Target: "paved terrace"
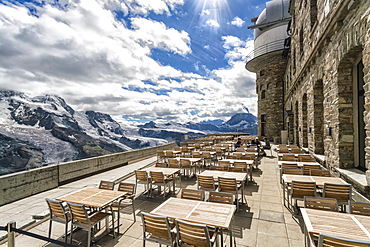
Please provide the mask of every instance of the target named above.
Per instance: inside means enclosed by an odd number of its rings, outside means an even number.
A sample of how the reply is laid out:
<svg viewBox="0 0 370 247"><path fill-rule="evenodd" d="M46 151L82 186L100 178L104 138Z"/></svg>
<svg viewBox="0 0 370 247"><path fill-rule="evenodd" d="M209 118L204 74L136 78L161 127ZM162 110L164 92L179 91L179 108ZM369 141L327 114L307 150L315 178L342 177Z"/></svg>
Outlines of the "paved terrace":
<svg viewBox="0 0 370 247"><path fill-rule="evenodd" d="M304 238L302 227L299 223L300 219L295 217L284 207L282 199L282 191L279 181L279 172L277 168L277 161L276 157L263 157L260 162L259 169L253 171L254 181L246 186L245 191L247 205L241 205L240 210L236 212L235 219L234 233L236 245L241 247L250 246L275 246L290 247L304 246ZM157 158L153 157L148 159L71 183L64 186L35 195L0 207L0 225L5 226L7 222L15 220L18 227L30 225L29 231L40 235L47 236L49 223L47 215L48 209L44 198L54 198L85 187L96 187L100 180L118 181L123 178L127 181L134 182L134 176L129 176L134 170L154 162ZM113 239L112 235L107 235L93 245L102 247L109 246L121 247L132 246L142 246L142 231L140 211L150 212L164 201L163 196L158 196L155 190L153 198L149 199L144 196L138 196L135 201L137 220L135 224L128 208L127 213L121 214L120 236ZM58 246L26 236L20 235L15 238L15 246L26 246L30 247L43 246ZM80 246L87 246L87 231L77 231L73 236L73 244ZM63 241L64 225L53 221L52 238ZM181 187L196 188L196 179L182 178ZM0 237L4 239L0 246L7 246L4 232L0 232ZM225 236L224 243L229 247L229 237ZM170 196L179 196L179 188L176 186L176 192ZM147 242L147 246L159 246L155 243ZM143 186L139 185L137 195L143 190ZM40 220L34 218L45 218Z"/></svg>

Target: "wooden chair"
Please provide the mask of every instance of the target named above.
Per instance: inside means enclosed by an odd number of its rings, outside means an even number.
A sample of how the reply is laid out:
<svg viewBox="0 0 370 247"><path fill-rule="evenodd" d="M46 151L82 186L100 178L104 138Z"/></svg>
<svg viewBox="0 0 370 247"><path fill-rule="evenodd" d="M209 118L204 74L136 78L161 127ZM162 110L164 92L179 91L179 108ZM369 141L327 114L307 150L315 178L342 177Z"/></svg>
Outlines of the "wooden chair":
<svg viewBox="0 0 370 247"><path fill-rule="evenodd" d="M220 160L219 162L218 160L218 165L225 168L225 167L228 168L224 170L227 170L230 165L230 161Z"/></svg>
<svg viewBox="0 0 370 247"><path fill-rule="evenodd" d="M242 152L234 152L233 155L234 156L238 159L240 159L240 157L244 156Z"/></svg>
<svg viewBox="0 0 370 247"><path fill-rule="evenodd" d="M279 148L279 153L290 153L288 149L289 148L281 148L280 150Z"/></svg>
<svg viewBox="0 0 370 247"><path fill-rule="evenodd" d="M176 227L178 246L188 246L207 247L214 246L215 242L218 246L218 238L219 229L217 228L211 230L208 226L201 224L197 224L185 221L178 219L175 220Z"/></svg>
<svg viewBox="0 0 370 247"><path fill-rule="evenodd" d="M297 202L298 200L302 200L303 201L305 196L317 197L316 196L316 183L314 182L301 181L297 181L293 180L291 186L290 191L289 189L290 204L293 208L293 199L295 202L294 207L297 208L298 208L298 204Z"/></svg>
<svg viewBox="0 0 370 247"><path fill-rule="evenodd" d="M234 194L226 192L209 191L209 197L208 201L211 202L221 203L226 204L233 204L234 202Z"/></svg>
<svg viewBox="0 0 370 247"><path fill-rule="evenodd" d="M216 159L216 157L209 152L211 151L203 151L202 154L202 158L204 162L204 164L206 167L208 163L208 167L209 166L215 163Z"/></svg>
<svg viewBox="0 0 370 247"><path fill-rule="evenodd" d="M322 210L329 211L338 212L338 203L336 199L335 198L331 198L315 197L305 196L304 199L304 207L307 208L317 209Z"/></svg>
<svg viewBox="0 0 370 247"><path fill-rule="evenodd" d="M235 178L232 178L218 177L218 191L220 192L224 192L233 193L231 194L235 195L235 200L237 207L237 211L239 208L239 199L240 201L239 195L239 191L241 188L241 184L239 184L237 183Z"/></svg>
<svg viewBox="0 0 370 247"><path fill-rule="evenodd" d="M157 151L157 162L165 162L166 160L166 156L164 151Z"/></svg>
<svg viewBox="0 0 370 247"><path fill-rule="evenodd" d="M285 156L286 155L282 156L281 160L284 161L296 161L296 159L293 155L293 157Z"/></svg>
<svg viewBox="0 0 370 247"><path fill-rule="evenodd" d="M120 212L125 208L130 206L132 207L132 211L134 222L136 222L136 217L135 213L134 200L136 191L135 190L135 184L131 183L124 182L120 182L118 186L118 191L127 192L126 196L125 197L120 199L116 202L115 202L111 205L111 209L113 213L117 212L117 223L118 233L119 235L120 219Z"/></svg>
<svg viewBox="0 0 370 247"><path fill-rule="evenodd" d="M330 235L328 234L321 233L319 236L318 243L317 247L369 247L370 245L370 241L360 240L349 239Z"/></svg>
<svg viewBox="0 0 370 247"><path fill-rule="evenodd" d="M294 149L300 148L298 146L293 144L294 145L289 145L289 148Z"/></svg>
<svg viewBox="0 0 370 247"><path fill-rule="evenodd" d="M315 158L311 157L307 157L303 156L304 157L298 157L298 161L301 162L316 162Z"/></svg>
<svg viewBox="0 0 370 247"><path fill-rule="evenodd" d="M166 168L167 166L167 164L163 162L158 162L154 165L157 167L159 167Z"/></svg>
<svg viewBox="0 0 370 247"><path fill-rule="evenodd" d="M170 223L167 217L163 216L159 216L150 214L149 213L141 212L142 223L143 229L143 246L146 246L146 241L149 241L174 247L176 243L176 235L173 224Z"/></svg>
<svg viewBox="0 0 370 247"><path fill-rule="evenodd" d="M93 238L94 234L95 226L103 220L104 220L110 216L112 217L112 222L114 222L114 215L112 214L107 213L99 211L95 211L95 212L89 214L87 210L84 205L75 204L71 203L67 203L68 206L70 210L72 217L72 226L75 226L79 228L84 229L88 231L88 245L86 246L90 247L92 238ZM109 227L110 226L106 225L106 230L107 232ZM72 241L72 237L73 231L71 231L71 239ZM113 235L115 235L114 231L113 230Z"/></svg>
<svg viewBox="0 0 370 247"><path fill-rule="evenodd" d="M283 174L299 175L303 175L303 170L299 168L286 168L284 169L283 170Z"/></svg>
<svg viewBox="0 0 370 247"><path fill-rule="evenodd" d="M188 174L189 179L194 173L195 175L195 166L191 166L191 162L188 160L184 159L180 159L180 167L183 171L184 176L185 175Z"/></svg>
<svg viewBox="0 0 370 247"><path fill-rule="evenodd" d="M189 189L185 189L183 188L181 192L181 198L186 199L188 199L202 201L204 200L204 191L200 190Z"/></svg>
<svg viewBox="0 0 370 247"><path fill-rule="evenodd" d="M167 150L166 149L165 154L167 160L170 158L175 158L175 156L172 150Z"/></svg>
<svg viewBox="0 0 370 247"><path fill-rule="evenodd" d="M195 158L202 158L202 156L199 151L193 151L192 153L192 157Z"/></svg>
<svg viewBox="0 0 370 247"><path fill-rule="evenodd" d="M101 189L109 190L113 190L114 188L114 182L101 180L98 188Z"/></svg>
<svg viewBox="0 0 370 247"><path fill-rule="evenodd" d="M245 152L245 148L241 147L239 147L234 150L237 152Z"/></svg>
<svg viewBox="0 0 370 247"><path fill-rule="evenodd" d="M228 170L230 172L236 172L245 173L246 171L244 167L229 167Z"/></svg>
<svg viewBox="0 0 370 247"><path fill-rule="evenodd" d="M213 176L211 176L197 175L197 188L198 190L215 191L217 187L214 180Z"/></svg>
<svg viewBox="0 0 370 247"><path fill-rule="evenodd" d="M163 187L163 195L164 199L166 195L166 186L168 189L170 194L171 190L171 188L170 183L171 183L175 180L167 178L166 178L163 173L163 172L150 171L151 183L151 187L153 187L153 185L157 186L159 194L160 192L161 194L161 187Z"/></svg>
<svg viewBox="0 0 370 247"><path fill-rule="evenodd" d="M331 175L329 170L322 170L314 169L310 169L310 176L317 176L330 177Z"/></svg>
<svg viewBox="0 0 370 247"><path fill-rule="evenodd" d="M147 197L150 197L151 195L151 180L146 171L140 170L135 170L135 191L137 191L137 185L139 184L143 184L144 186L144 192L142 193L147 193Z"/></svg>
<svg viewBox="0 0 370 247"><path fill-rule="evenodd" d="M178 160L174 158L169 158L167 159L168 167L170 167L170 169L172 165L172 169L173 168L180 168L180 165Z"/></svg>
<svg viewBox="0 0 370 247"><path fill-rule="evenodd" d="M49 229L48 238L51 238L51 234L52 224L53 221L61 223L65 225L65 242L67 242L68 230L68 224L71 220L71 215L68 209L65 208L61 201L56 200L52 200L47 198L45 199L49 208L49 221L50 219L49 225Z"/></svg>
<svg viewBox="0 0 370 247"><path fill-rule="evenodd" d="M286 169L298 169L298 165L295 163L282 163L280 169L280 182L282 185L282 179L283 171Z"/></svg>
<svg viewBox="0 0 370 247"><path fill-rule="evenodd" d="M348 206L349 204L349 213L354 214L356 214L370 216L370 203L361 202L357 202L353 201L350 200Z"/></svg>
<svg viewBox="0 0 370 247"><path fill-rule="evenodd" d="M222 166L210 166L210 168L209 166L210 170L225 171L229 170L228 169L228 167L224 166L226 167Z"/></svg>
<svg viewBox="0 0 370 247"><path fill-rule="evenodd" d="M310 171L311 169L315 169L317 170L321 169L321 165L319 164L303 164L303 174L306 175L310 175Z"/></svg>
<svg viewBox="0 0 370 247"><path fill-rule="evenodd" d="M296 154L304 154L304 152L299 148L291 148L290 152Z"/></svg>
<svg viewBox="0 0 370 247"><path fill-rule="evenodd" d="M345 213L345 206L348 205L348 201L352 200L352 185L348 184L340 184L326 183L324 184L323 193L322 197L333 198L337 199L339 206L341 206L341 210Z"/></svg>

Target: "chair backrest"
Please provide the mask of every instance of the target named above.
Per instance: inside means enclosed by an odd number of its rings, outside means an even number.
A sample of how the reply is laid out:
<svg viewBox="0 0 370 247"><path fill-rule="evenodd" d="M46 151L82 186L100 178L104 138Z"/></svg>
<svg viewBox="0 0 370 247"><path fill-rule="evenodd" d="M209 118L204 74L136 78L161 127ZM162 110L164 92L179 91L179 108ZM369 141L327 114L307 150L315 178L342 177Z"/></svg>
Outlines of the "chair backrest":
<svg viewBox="0 0 370 247"><path fill-rule="evenodd" d="M282 157L295 157L295 154L291 153L283 153Z"/></svg>
<svg viewBox="0 0 370 247"><path fill-rule="evenodd" d="M196 158L202 158L202 156L199 151L193 151L192 154L193 157Z"/></svg>
<svg viewBox="0 0 370 247"><path fill-rule="evenodd" d="M48 205L50 213L50 219L55 220L61 222L67 222L71 219L68 216L68 212L64 207L61 201L49 199L47 198L45 199Z"/></svg>
<svg viewBox="0 0 370 247"><path fill-rule="evenodd" d="M245 149L242 147L238 147L238 149L237 147L235 151L238 152L245 152Z"/></svg>
<svg viewBox="0 0 370 247"><path fill-rule="evenodd" d="M150 172L151 181L155 183L161 183L161 184L165 183L165 178L163 172L151 171Z"/></svg>
<svg viewBox="0 0 370 247"><path fill-rule="evenodd" d="M71 213L73 221L74 222L76 223L76 221L80 224L85 226L87 227L91 225L91 221L90 220L89 215L84 205L82 205L71 203L67 203Z"/></svg>
<svg viewBox="0 0 370 247"><path fill-rule="evenodd" d="M234 194L226 192L221 192L211 191L209 194L209 202L223 203L226 204L233 204L234 200Z"/></svg>
<svg viewBox="0 0 370 247"><path fill-rule="evenodd" d="M246 152L256 152L257 151L255 147L249 147L251 148L248 148L247 147Z"/></svg>
<svg viewBox="0 0 370 247"><path fill-rule="evenodd" d="M298 157L298 161L303 162L315 162L316 161L315 158L311 157Z"/></svg>
<svg viewBox="0 0 370 247"><path fill-rule="evenodd" d="M247 171L248 166L246 162L244 161L235 161L233 165L235 166L233 167L239 167L244 168L245 172Z"/></svg>
<svg viewBox="0 0 370 247"><path fill-rule="evenodd" d="M206 189L215 190L216 188L213 176L211 176L197 175L197 183L198 189L202 188Z"/></svg>
<svg viewBox="0 0 370 247"><path fill-rule="evenodd" d="M239 193L238 192L238 188L237 183L235 178L232 178L218 177L218 181L219 191L222 192L227 192L235 194Z"/></svg>
<svg viewBox="0 0 370 247"><path fill-rule="evenodd" d="M211 170L223 171L227 171L228 169L228 167L224 166L212 166L212 165L208 168Z"/></svg>
<svg viewBox="0 0 370 247"><path fill-rule="evenodd" d="M229 167L229 170L227 171L232 172L244 172L245 174L246 171L244 167Z"/></svg>
<svg viewBox="0 0 370 247"><path fill-rule="evenodd" d="M204 191L200 190L189 189L185 189L183 188L181 192L181 198L186 199L188 199L202 201L204 200Z"/></svg>
<svg viewBox="0 0 370 247"><path fill-rule="evenodd" d="M304 196L311 196L315 197L316 195L316 184L315 182L301 181L297 181L293 180L292 183L291 190L291 194L292 198L299 198L304 199Z"/></svg>
<svg viewBox="0 0 370 247"><path fill-rule="evenodd" d="M229 167L230 166L230 162L229 161L219 160L218 163L219 166L225 167Z"/></svg>
<svg viewBox="0 0 370 247"><path fill-rule="evenodd" d="M244 156L237 157L241 160L254 160L255 158L254 157L247 154Z"/></svg>
<svg viewBox="0 0 370 247"><path fill-rule="evenodd" d="M300 148L296 145L289 145L289 148L295 149L293 148Z"/></svg>
<svg viewBox="0 0 370 247"><path fill-rule="evenodd" d="M180 244L179 246L187 245L201 247L207 247L211 246L211 239L208 227L206 225L198 224L193 223L177 219L175 221L177 233L177 238Z"/></svg>
<svg viewBox="0 0 370 247"><path fill-rule="evenodd" d="M283 161L296 161L296 158L294 157L288 157L290 156L286 157L288 156L284 156L280 159Z"/></svg>
<svg viewBox="0 0 370 247"><path fill-rule="evenodd" d="M370 203L361 202L357 202L349 200L349 213L355 214L364 215L370 216Z"/></svg>
<svg viewBox="0 0 370 247"><path fill-rule="evenodd" d="M289 150L286 148L280 148L279 151L279 153L289 153Z"/></svg>
<svg viewBox="0 0 370 247"><path fill-rule="evenodd" d="M290 169L294 169L298 168L298 165L295 163L282 163L281 165L281 169L283 170L288 168Z"/></svg>
<svg viewBox="0 0 370 247"><path fill-rule="evenodd" d="M237 157L239 157L243 156L243 153L241 152L234 152L233 155Z"/></svg>
<svg viewBox="0 0 370 247"><path fill-rule="evenodd" d="M175 157L173 153L174 152L170 150L166 150L165 154L167 158L174 158Z"/></svg>
<svg viewBox="0 0 370 247"><path fill-rule="evenodd" d="M301 149L297 148L291 148L290 152L296 154L304 154L304 153Z"/></svg>
<svg viewBox="0 0 370 247"><path fill-rule="evenodd" d="M169 221L167 217L165 216L161 216L149 214L150 213L141 212L143 231L143 238L145 238L149 240L152 239L162 239L171 243L173 242L175 236L171 233L171 229Z"/></svg>
<svg viewBox="0 0 370 247"><path fill-rule="evenodd" d="M147 172L142 170L135 170L136 181L148 182L149 180L149 178Z"/></svg>
<svg viewBox="0 0 370 247"><path fill-rule="evenodd" d="M114 189L114 182L110 181L107 181L101 180L99 185L99 189L112 190Z"/></svg>
<svg viewBox="0 0 370 247"><path fill-rule="evenodd" d="M165 157L165 152L163 151L157 151L157 156L160 157Z"/></svg>
<svg viewBox="0 0 370 247"><path fill-rule="evenodd" d="M341 184L325 183L324 186L323 193L323 197L333 198L337 199L338 203L341 204L347 204L350 199L351 201L352 197L352 186L349 184Z"/></svg>
<svg viewBox="0 0 370 247"><path fill-rule="evenodd" d="M365 247L369 247L370 245L370 241L365 241L350 239L334 236L327 234L321 233L319 236L318 243L318 247Z"/></svg>
<svg viewBox="0 0 370 247"><path fill-rule="evenodd" d="M157 167L163 167L163 168L167 167L167 164L163 162L158 162L154 165Z"/></svg>
<svg viewBox="0 0 370 247"><path fill-rule="evenodd" d="M300 175L303 175L303 170L299 168L284 168L282 171L283 174Z"/></svg>
<svg viewBox="0 0 370 247"><path fill-rule="evenodd" d="M303 174L306 175L310 175L310 170L313 169L317 169L315 170L321 169L321 165L319 164L303 164Z"/></svg>
<svg viewBox="0 0 370 247"><path fill-rule="evenodd" d="M133 196L134 196L136 192L136 188L135 184L131 183L124 182L120 182L118 186L118 191L126 192L128 193L127 195L128 197Z"/></svg>
<svg viewBox="0 0 370 247"><path fill-rule="evenodd" d="M327 211L331 211L338 212L338 208L339 209L337 200L335 198L331 198L315 197L305 196L304 199L304 207L307 208L318 209Z"/></svg>
<svg viewBox="0 0 370 247"><path fill-rule="evenodd" d="M179 163L177 159L173 158L169 158L168 160L167 158L167 161L169 165L173 164L178 165Z"/></svg>
<svg viewBox="0 0 370 247"><path fill-rule="evenodd" d="M190 161L185 159L181 159L180 162L181 169L182 168L191 168L191 162Z"/></svg>
<svg viewBox="0 0 370 247"><path fill-rule="evenodd" d="M322 170L314 169L310 169L310 176L317 176L330 177L331 175L329 170Z"/></svg>

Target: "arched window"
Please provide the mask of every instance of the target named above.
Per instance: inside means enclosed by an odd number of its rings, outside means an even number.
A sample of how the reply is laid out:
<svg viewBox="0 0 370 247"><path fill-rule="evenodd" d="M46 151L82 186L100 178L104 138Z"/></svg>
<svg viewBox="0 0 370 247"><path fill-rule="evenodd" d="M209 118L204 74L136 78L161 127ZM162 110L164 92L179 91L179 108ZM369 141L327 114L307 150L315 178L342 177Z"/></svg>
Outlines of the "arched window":
<svg viewBox="0 0 370 247"><path fill-rule="evenodd" d="M264 99L266 96L266 90L262 90L261 95L261 99Z"/></svg>

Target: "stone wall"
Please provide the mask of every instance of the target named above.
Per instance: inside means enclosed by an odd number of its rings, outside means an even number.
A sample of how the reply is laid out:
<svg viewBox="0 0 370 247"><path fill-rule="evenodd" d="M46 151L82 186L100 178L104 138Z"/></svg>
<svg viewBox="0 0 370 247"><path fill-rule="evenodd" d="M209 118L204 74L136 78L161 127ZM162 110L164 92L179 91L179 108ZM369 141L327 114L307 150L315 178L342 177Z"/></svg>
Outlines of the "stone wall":
<svg viewBox="0 0 370 247"><path fill-rule="evenodd" d="M54 165L44 167L2 176L0 176L0 206L38 193L55 188L63 184L80 179L81 178L121 166L123 166L131 162L150 157L156 155L157 151L174 148L178 144L174 143L164 145L160 146L113 154L75 161Z"/></svg>

